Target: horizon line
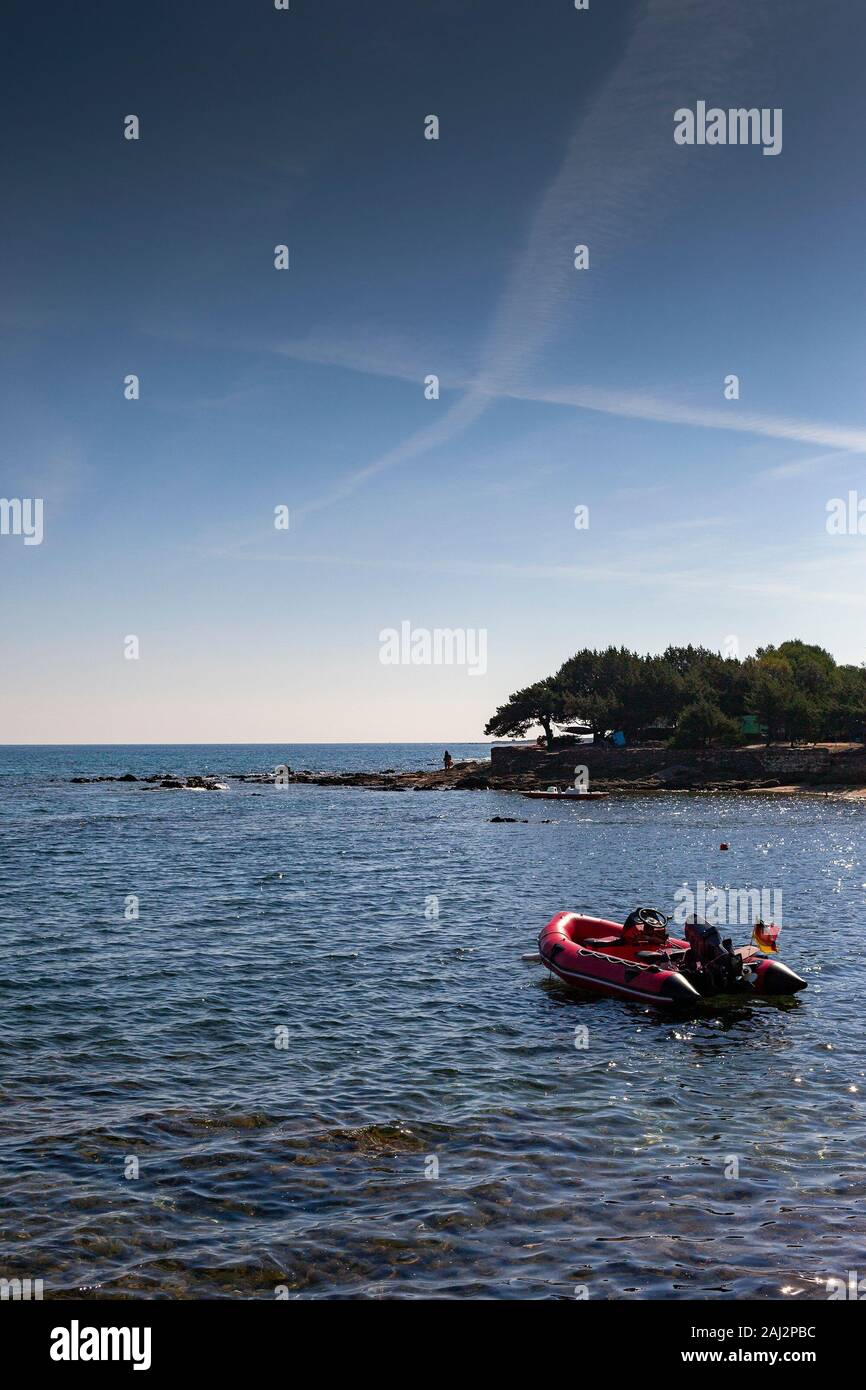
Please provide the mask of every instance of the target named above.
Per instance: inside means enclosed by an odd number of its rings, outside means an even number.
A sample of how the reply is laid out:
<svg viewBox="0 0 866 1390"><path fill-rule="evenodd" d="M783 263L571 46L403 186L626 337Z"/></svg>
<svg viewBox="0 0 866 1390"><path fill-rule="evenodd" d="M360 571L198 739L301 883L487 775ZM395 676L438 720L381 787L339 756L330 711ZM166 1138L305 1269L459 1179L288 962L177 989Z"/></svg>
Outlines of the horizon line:
<svg viewBox="0 0 866 1390"><path fill-rule="evenodd" d="M230 742L226 741L214 741L198 743L192 741L91 743L87 742L46 743L32 742L0 743L0 749L30 747L37 748L120 748L151 747L267 747L282 745L298 747L321 747L385 746L389 747L410 746L422 747L433 746L449 741L455 744L480 743L533 742L529 740L496 739L490 736L476 738L459 738L422 740L309 740L295 741L283 739Z"/></svg>

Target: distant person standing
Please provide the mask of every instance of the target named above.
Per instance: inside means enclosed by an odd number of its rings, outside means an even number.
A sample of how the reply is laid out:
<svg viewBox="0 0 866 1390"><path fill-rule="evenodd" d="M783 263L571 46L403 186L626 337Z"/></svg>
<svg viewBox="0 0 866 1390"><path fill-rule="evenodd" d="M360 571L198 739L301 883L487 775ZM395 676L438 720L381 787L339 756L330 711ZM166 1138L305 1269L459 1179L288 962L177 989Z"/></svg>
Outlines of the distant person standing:
<svg viewBox="0 0 866 1390"><path fill-rule="evenodd" d="M450 752L446 749L443 756L443 765L446 772L451 770L453 764L453 760Z"/></svg>

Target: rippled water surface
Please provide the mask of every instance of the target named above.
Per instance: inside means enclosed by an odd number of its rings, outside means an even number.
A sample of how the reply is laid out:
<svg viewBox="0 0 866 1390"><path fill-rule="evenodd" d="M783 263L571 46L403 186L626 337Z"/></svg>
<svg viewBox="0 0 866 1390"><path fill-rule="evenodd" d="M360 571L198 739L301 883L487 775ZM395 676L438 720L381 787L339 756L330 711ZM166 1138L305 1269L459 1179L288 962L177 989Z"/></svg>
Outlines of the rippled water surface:
<svg viewBox="0 0 866 1390"><path fill-rule="evenodd" d="M312 770L434 766L441 747L0 749L0 908L3 1027L0 1033L0 1276L44 1278L46 1295L193 1297L354 1296L572 1297L580 1284L593 1296L825 1298L824 1280L863 1266L866 1196L863 1030L866 803L757 796L635 797L572 807L483 792L387 792L232 784L225 794L146 790L134 784L71 785L75 774L265 770L281 762ZM809 989L789 1002L759 1001L682 1018L655 1015L636 1004L576 997L522 957L554 910L569 906L616 917L643 902L671 908L678 885L696 882L782 890L782 958L808 979ZM492 815L525 816L527 824L491 824ZM124 920L125 901L139 898L139 919ZM577 1025L588 1026L588 1048L575 1047Z"/></svg>

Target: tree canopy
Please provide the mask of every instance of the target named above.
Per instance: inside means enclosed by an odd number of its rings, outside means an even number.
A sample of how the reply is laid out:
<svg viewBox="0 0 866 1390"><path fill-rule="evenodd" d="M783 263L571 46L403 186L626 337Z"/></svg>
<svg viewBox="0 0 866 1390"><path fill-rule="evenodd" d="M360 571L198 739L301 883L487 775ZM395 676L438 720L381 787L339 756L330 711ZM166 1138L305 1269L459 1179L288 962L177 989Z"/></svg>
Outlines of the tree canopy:
<svg viewBox="0 0 866 1390"><path fill-rule="evenodd" d="M660 655L640 655L624 648L582 649L566 660L556 673L516 692L488 721L484 733L498 737L523 737L533 725L541 725L550 746L558 726L582 726L598 737L620 728L631 742L654 729L674 730L673 741L680 747L752 741L756 726L767 741L860 740L866 723L866 666L838 665L831 654L819 646L793 640L757 649L755 656L741 660L695 646L670 647Z"/></svg>

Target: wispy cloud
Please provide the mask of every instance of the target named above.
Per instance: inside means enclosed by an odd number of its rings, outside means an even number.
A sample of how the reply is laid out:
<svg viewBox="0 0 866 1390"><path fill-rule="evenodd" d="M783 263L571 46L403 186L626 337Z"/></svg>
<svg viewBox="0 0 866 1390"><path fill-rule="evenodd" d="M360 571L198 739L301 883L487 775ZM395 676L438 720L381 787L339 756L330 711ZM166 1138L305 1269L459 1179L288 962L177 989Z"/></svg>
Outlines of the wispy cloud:
<svg viewBox="0 0 866 1390"><path fill-rule="evenodd" d="M843 451L836 450L829 453L825 452L787 461L759 471L755 476L759 480L776 481L789 478L806 476L814 472L825 471L830 467L859 458L861 450Z"/></svg>
<svg viewBox="0 0 866 1390"><path fill-rule="evenodd" d="M547 389L513 390L509 394L520 399L576 407L623 417L663 423L733 431L788 440L811 445L819 445L858 454L866 452L866 427L840 425L740 411L737 403L730 403L730 409L718 410L681 404L647 395L576 386Z"/></svg>
<svg viewBox="0 0 866 1390"><path fill-rule="evenodd" d="M445 388L464 384L471 374L466 363L460 363L455 372L453 361L449 373L442 371L441 364L446 357L450 360L454 355L443 342L411 342L405 335L382 329L371 332L369 328L355 326L331 332L320 330L300 338L282 340L274 345L245 344L256 351L267 351L302 362L346 369L355 372L419 384L430 371L436 369Z"/></svg>
<svg viewBox="0 0 866 1390"><path fill-rule="evenodd" d="M724 73L735 59L742 64L748 41L748 21L733 26L726 17L705 16L698 25L681 0L649 0L629 36L622 56L572 132L564 154L532 217L524 245L512 267L482 351L476 381L436 427L425 427L299 510L313 512L347 496L373 477L451 441L482 415L495 398L521 395L526 376L559 327L565 307L573 313L581 296L587 293L587 278L573 269L572 247L579 240L609 254L643 225L642 210L677 165L674 141L661 141L648 113L662 108L682 91L690 91L698 77L705 83ZM329 358L333 364L346 366L359 355L338 345ZM311 342L306 349L306 360L323 360L322 345ZM365 370L384 356L374 343ZM402 377L406 374L405 358L401 367L388 373ZM304 354L304 345L295 344L294 355ZM278 350L292 353L290 344Z"/></svg>
<svg viewBox="0 0 866 1390"><path fill-rule="evenodd" d="M456 410L446 417L449 427L445 437L432 430L424 429L378 461L385 469L447 441L477 418L485 407L479 403L508 399L562 406L625 418L706 429L738 432L833 450L765 469L756 476L776 479L804 475L823 466L866 453L866 427L795 418L741 410L738 402L731 402L725 409L712 409L643 393L612 390L591 385L568 385L553 387L493 384L482 376L453 383L467 390L461 401L472 399L476 408L465 416ZM347 352L325 357L323 345L320 361L360 371L419 382L419 375L409 373L381 356L374 367L370 359L355 359ZM372 464L355 475L362 481L382 469ZM404 456L402 451L411 444L414 448ZM279 349L293 355L288 347Z"/></svg>
<svg viewBox="0 0 866 1390"><path fill-rule="evenodd" d="M483 413L489 403L487 397L480 393L470 392L463 396L431 425L413 434L406 440L365 467L346 475L328 491L313 500L294 509L294 514L299 517L314 513L350 496L373 477L439 447L461 433Z"/></svg>
<svg viewBox="0 0 866 1390"><path fill-rule="evenodd" d="M663 194L684 177L684 166L672 139L662 139L655 115L678 104L675 95L692 89L697 78L706 83L722 76L735 60L742 66L747 55L749 22L744 14L742 25L730 24L728 17L702 15L698 24L679 0L650 0L630 33L624 54L572 133L558 170L538 203L523 250L511 270L486 346L479 384L495 393L514 394L526 378L527 371L567 318L579 312L581 301L596 291L605 266L669 204ZM575 272L572 247L579 243L589 245L594 270L589 274Z"/></svg>
<svg viewBox="0 0 866 1390"><path fill-rule="evenodd" d="M256 559L295 566L318 566L404 573L425 573L482 579L509 578L586 587L596 583L625 592L663 590L678 595L693 589L730 597L798 599L807 605L836 604L857 609L866 608L866 591L861 582L864 562L861 550L845 553L841 546L828 551L825 537L817 538L809 553L792 556L788 546L764 546L758 566L752 541L744 538L738 548L736 537L728 531L712 551L703 543L698 564L683 565L681 551L655 551L652 564L635 563L631 549L621 561L592 564L458 560L351 557L340 553L303 553L270 550L253 553L240 547L219 547L202 553L221 559Z"/></svg>

